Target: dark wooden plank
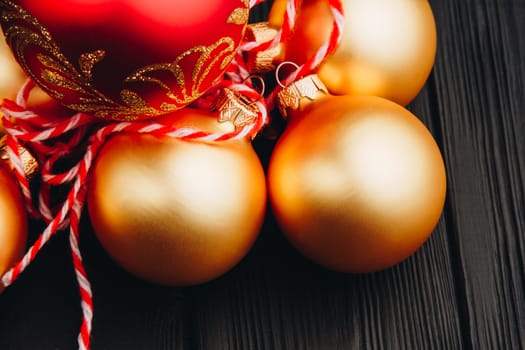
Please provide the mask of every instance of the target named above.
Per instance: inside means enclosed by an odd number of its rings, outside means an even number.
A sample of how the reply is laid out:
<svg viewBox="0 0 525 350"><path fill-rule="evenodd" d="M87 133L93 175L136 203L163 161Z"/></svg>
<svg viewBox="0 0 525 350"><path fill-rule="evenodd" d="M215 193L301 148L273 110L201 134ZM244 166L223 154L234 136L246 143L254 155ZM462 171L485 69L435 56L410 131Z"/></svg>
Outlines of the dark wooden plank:
<svg viewBox="0 0 525 350"><path fill-rule="evenodd" d="M95 313L93 325L92 349L135 349L139 350L164 349L188 349L188 342L184 296L181 289L155 286L143 282L131 276L115 265L102 249L93 233L86 212L83 217L81 245L93 290ZM37 259L12 287L7 289L0 299L0 349L5 350L69 350L78 348L77 341L81 318L80 301L70 256L67 232L61 232L45 248ZM35 234L41 230L41 225L35 225L31 231Z"/></svg>
<svg viewBox="0 0 525 350"><path fill-rule="evenodd" d="M51 241L34 263L28 269L13 286L4 291L0 298L0 349L23 350L32 348L53 349L73 349L76 343L76 334L80 326L80 311L78 295L69 253L67 240L65 236L60 236ZM31 231L38 231L42 225L34 225Z"/></svg>
<svg viewBox="0 0 525 350"><path fill-rule="evenodd" d="M468 1L432 2L439 15L440 39L440 55L435 67L435 93L445 157L449 170L449 195L448 218L451 224L448 232L457 250L457 281L464 283L461 298L465 313L463 327L469 347L477 349L525 349L525 281L524 277L525 229L525 101L524 97L525 23L525 3L521 1Z"/></svg>
<svg viewBox="0 0 525 350"><path fill-rule="evenodd" d="M83 217L84 236L81 242L84 253L84 257L94 294L94 306L95 312L93 325L92 344L92 349L100 350L129 349L145 350L158 349L189 349L188 330L186 324L186 307L183 289L158 286L146 283L128 274L115 264L107 255L96 239L88 220L87 211Z"/></svg>
<svg viewBox="0 0 525 350"><path fill-rule="evenodd" d="M462 349L450 264L446 255L448 247L442 224L426 246L407 262L391 270L376 274L357 276L330 272L309 263L295 252L282 238L270 217L261 239L250 256L233 272L224 278L202 287L196 288L192 296L192 306L197 345L197 349Z"/></svg>

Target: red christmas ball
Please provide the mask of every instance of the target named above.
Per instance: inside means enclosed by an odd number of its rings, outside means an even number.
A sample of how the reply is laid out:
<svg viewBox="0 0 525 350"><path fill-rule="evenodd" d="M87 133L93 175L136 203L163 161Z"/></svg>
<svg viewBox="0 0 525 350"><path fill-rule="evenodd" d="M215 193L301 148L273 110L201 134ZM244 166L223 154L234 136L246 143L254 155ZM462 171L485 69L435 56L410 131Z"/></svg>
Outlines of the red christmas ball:
<svg viewBox="0 0 525 350"><path fill-rule="evenodd" d="M249 13L249 0L243 0L12 0L0 0L1 23L6 39L18 62L26 72L42 89L69 108L107 119L128 120L153 117L169 113L187 105L198 98L212 86L224 72L233 58L244 33Z"/></svg>

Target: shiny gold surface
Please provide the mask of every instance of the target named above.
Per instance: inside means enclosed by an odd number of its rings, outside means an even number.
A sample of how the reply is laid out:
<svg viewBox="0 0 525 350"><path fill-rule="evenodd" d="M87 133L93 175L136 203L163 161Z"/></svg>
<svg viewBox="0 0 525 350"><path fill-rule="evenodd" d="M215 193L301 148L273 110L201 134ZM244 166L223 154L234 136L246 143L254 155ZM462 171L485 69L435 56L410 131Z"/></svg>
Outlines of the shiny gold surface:
<svg viewBox="0 0 525 350"><path fill-rule="evenodd" d="M409 103L420 91L427 79L433 66L436 50L436 28L432 10L427 0L343 0L345 16L343 39L337 50L321 67L318 73L332 94L373 95L383 97L402 105ZM301 63L314 54L318 48L329 36L332 26L332 19L327 0L305 0L298 17L295 33L287 44L287 59Z"/></svg>
<svg viewBox="0 0 525 350"><path fill-rule="evenodd" d="M0 100L5 98L14 99L18 90L27 78L22 69L18 65L11 52L4 40L0 40ZM0 133L1 131L1 120L0 122Z"/></svg>
<svg viewBox="0 0 525 350"><path fill-rule="evenodd" d="M281 28L283 24L284 19L284 15L285 13L288 0L274 0L268 17L268 21L269 25L275 28Z"/></svg>
<svg viewBox="0 0 525 350"><path fill-rule="evenodd" d="M18 64L12 54L9 48L4 40L0 40L0 101L6 99L15 100L18 91L28 78ZM49 98L41 89L35 88L31 96L31 101L43 101ZM3 127L1 117L0 119L0 134L6 133Z"/></svg>
<svg viewBox="0 0 525 350"><path fill-rule="evenodd" d="M21 194L11 171L7 166L5 162L0 160L0 276L7 272L18 259L21 258L24 252L27 239L27 218ZM0 283L0 292L4 289Z"/></svg>
<svg viewBox="0 0 525 350"><path fill-rule="evenodd" d="M266 196L265 177L260 163L248 140L204 143L134 134L122 134L112 137L104 146L96 160L89 186L88 199L89 214L98 238L111 257L128 271L148 281L171 285L190 285L205 282L225 273L242 259L254 243L264 216ZM186 108L158 121L213 131L234 129L229 123L220 124L208 114Z"/></svg>
<svg viewBox="0 0 525 350"><path fill-rule="evenodd" d="M288 239L306 256L320 264L335 270L349 272L367 272L387 268L407 258L428 238L440 217L444 203L446 187L446 174L441 154L432 136L422 123L407 110L387 100L376 97L337 96L326 97L311 105L299 116L292 121L276 146L270 165L268 177L270 194L275 214Z"/></svg>

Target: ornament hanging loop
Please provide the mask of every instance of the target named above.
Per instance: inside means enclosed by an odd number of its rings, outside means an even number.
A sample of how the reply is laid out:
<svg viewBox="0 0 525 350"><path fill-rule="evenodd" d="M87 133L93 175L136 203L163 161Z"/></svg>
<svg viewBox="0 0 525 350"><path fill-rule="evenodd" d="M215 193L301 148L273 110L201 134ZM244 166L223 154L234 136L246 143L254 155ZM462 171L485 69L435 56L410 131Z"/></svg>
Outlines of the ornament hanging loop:
<svg viewBox="0 0 525 350"><path fill-rule="evenodd" d="M284 61L277 66L275 70L275 78L278 85L283 89L287 87L281 78L281 74L280 74L284 66L291 66L295 69L293 70L296 71L301 67L295 63L291 61Z"/></svg>
<svg viewBox="0 0 525 350"><path fill-rule="evenodd" d="M20 157L21 167L26 178L30 180L35 176L38 171L39 167L38 163L31 153L25 148L19 145L16 146L19 157ZM13 161L9 153L10 153L8 148L7 141L8 136L0 134L0 161L4 161L8 163L12 169L14 166Z"/></svg>

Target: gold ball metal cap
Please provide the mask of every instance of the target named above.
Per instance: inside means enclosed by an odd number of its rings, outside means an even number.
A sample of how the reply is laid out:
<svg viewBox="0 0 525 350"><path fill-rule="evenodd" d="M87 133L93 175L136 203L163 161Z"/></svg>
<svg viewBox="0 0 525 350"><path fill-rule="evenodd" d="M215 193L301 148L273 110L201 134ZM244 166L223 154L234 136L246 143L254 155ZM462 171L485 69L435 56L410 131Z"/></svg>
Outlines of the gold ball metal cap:
<svg viewBox="0 0 525 350"><path fill-rule="evenodd" d="M24 173L27 178L31 179L38 172L39 166L36 160L26 148L19 146L18 149L22 162L24 166ZM4 161L9 163L10 167L12 167L8 153L6 144L7 140L7 135L0 135L0 161Z"/></svg>

